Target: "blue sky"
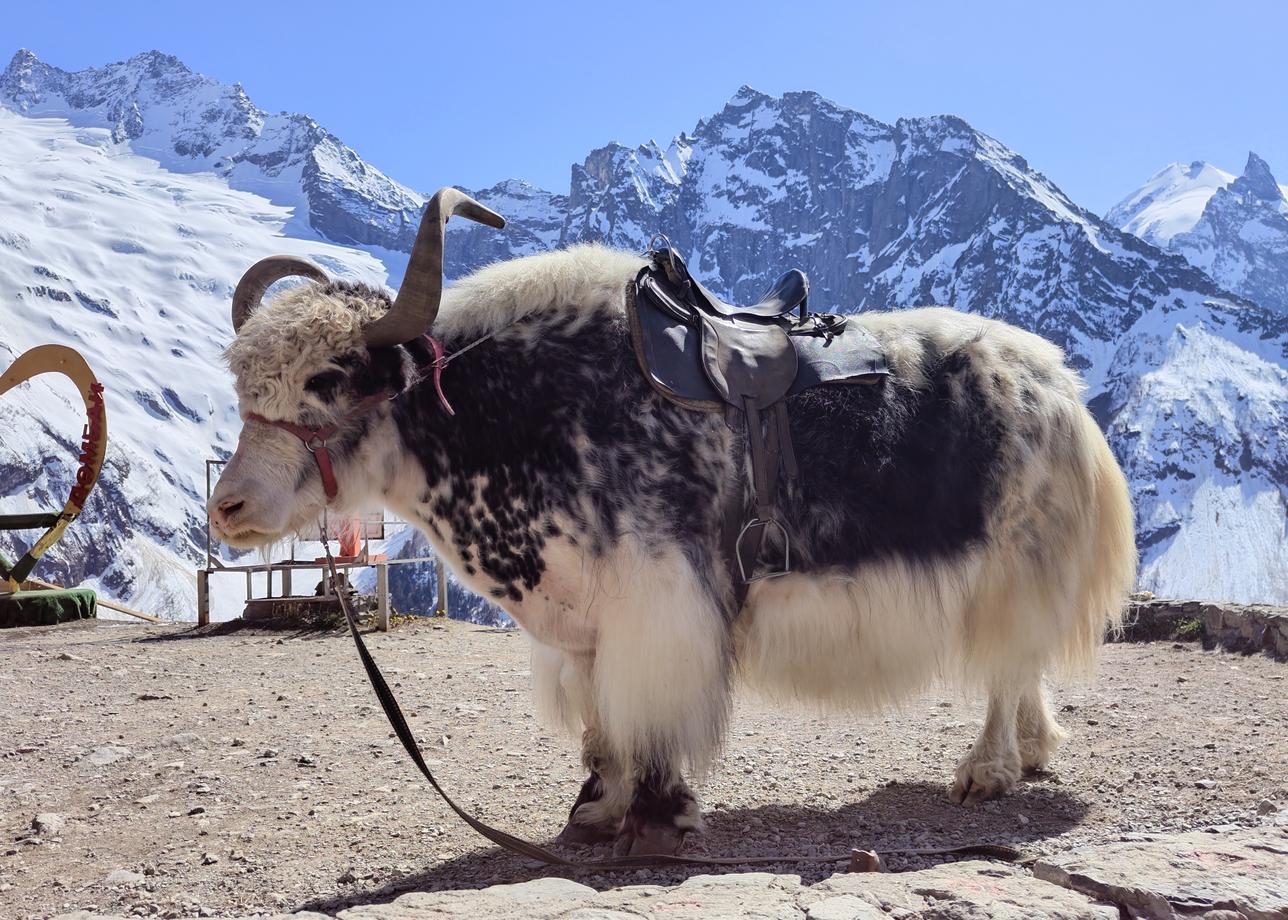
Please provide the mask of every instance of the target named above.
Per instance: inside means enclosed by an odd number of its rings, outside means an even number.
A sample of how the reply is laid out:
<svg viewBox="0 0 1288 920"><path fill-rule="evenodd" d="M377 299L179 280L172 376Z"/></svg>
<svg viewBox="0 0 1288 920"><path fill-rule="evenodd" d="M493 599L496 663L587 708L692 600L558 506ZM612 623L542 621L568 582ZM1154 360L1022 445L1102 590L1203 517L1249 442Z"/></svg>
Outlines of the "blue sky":
<svg viewBox="0 0 1288 920"><path fill-rule="evenodd" d="M192 68L228 82L240 81L261 108L307 112L392 176L422 190L453 182L477 188L514 175L566 192L570 164L605 142L664 142L716 110L744 83L770 93L808 88L887 122L903 116L954 113L1014 148L1080 203L1101 213L1167 162L1204 159L1238 173L1250 148L1268 160L1281 182L1288 181L1288 81L1282 63L1288 27L1288 2L1209 3L1081 0L1075 2L851 2L629 3L364 3L222 2L168 5L101 1L11 4L4 14L0 56L24 46L66 70L96 65L155 48L178 55Z"/></svg>

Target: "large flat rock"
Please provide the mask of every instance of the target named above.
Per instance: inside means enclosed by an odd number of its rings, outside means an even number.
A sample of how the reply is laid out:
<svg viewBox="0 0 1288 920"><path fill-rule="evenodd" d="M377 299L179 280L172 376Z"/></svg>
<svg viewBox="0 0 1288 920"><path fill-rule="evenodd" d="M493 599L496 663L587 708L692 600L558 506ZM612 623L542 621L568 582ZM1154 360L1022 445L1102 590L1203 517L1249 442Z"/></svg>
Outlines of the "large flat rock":
<svg viewBox="0 0 1288 920"><path fill-rule="evenodd" d="M812 887L803 900L813 920L815 911L839 896L879 908L880 912L870 916L911 916L944 920L966 920L970 918L992 918L996 920L1026 920L1030 918L1051 918L1055 920L1117 920L1119 913L1115 907L1097 903L1080 893L1036 879L1020 868L992 862L971 861L946 864L916 872L892 874L855 873L837 875ZM852 917L865 918L870 914L856 913ZM815 896L825 900L811 901Z"/></svg>
<svg viewBox="0 0 1288 920"><path fill-rule="evenodd" d="M1210 917L1214 920L1288 918L1288 827L1236 831L1225 834L1191 833L1082 848L1038 861L1032 871L1040 879L1122 906L1132 916L1150 918Z"/></svg>
<svg viewBox="0 0 1288 920"><path fill-rule="evenodd" d="M1118 910L1077 893L1034 878L1019 868L984 862L964 862L899 874L842 874L813 886L802 886L799 876L750 873L693 876L676 887L632 886L601 892L568 880L555 878L469 891L406 894L390 904L358 907L340 913L341 920L425 920L449 917L529 918L533 920L627 920L640 917L673 920L750 917L762 920L870 920L917 917L947 920L1050 918L1057 920L1117 920Z"/></svg>

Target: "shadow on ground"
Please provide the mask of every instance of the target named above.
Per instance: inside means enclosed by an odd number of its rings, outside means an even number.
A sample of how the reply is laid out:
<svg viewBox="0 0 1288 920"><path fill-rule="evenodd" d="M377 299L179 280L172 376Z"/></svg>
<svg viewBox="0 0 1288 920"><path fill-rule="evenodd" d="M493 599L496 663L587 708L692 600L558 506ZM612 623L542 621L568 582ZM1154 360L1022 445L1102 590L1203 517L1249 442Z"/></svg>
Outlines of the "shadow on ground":
<svg viewBox="0 0 1288 920"><path fill-rule="evenodd" d="M601 890L631 884L674 885L693 875L753 871L799 874L807 885L846 869L850 848L873 849L880 853L903 848L930 849L999 842L1018 847L1058 836L1078 824L1087 812L1087 804L1060 787L1037 777L1020 785L1009 797L984 807L966 808L948 803L943 786L922 782L894 783L870 792L863 800L832 809L777 805L706 812L706 831L686 844L682 855L757 858L784 855L838 855L836 862L794 861L723 866L688 866L609 871L550 866L494 848L451 859L425 870L393 878L378 887L360 887L297 905L294 909L334 913L356 905L386 903L407 892L484 887L558 875ZM910 856L882 855L887 869L898 871L979 856L924 855ZM540 844L567 858L588 860L611 856L609 847L583 848L563 847L546 840Z"/></svg>

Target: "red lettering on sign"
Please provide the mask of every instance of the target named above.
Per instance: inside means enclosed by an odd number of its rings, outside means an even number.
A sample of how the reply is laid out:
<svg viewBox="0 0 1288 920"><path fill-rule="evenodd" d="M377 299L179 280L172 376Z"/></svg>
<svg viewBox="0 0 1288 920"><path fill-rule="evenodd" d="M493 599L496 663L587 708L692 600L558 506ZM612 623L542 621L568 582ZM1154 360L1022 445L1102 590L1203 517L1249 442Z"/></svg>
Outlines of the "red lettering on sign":
<svg viewBox="0 0 1288 920"><path fill-rule="evenodd" d="M83 506L96 475L93 462L98 453L103 436L103 386L96 382L90 386L88 405L88 423L84 426L82 434L82 450L78 459L80 464L75 477L77 485L71 491L70 502L78 508Z"/></svg>

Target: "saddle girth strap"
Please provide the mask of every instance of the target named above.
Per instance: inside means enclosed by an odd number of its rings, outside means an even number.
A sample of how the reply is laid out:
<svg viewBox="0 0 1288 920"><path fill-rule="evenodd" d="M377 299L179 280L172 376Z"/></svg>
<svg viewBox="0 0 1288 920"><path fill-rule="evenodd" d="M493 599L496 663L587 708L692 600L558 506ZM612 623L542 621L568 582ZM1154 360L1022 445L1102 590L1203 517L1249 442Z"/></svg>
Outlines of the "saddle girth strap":
<svg viewBox="0 0 1288 920"><path fill-rule="evenodd" d="M797 478L799 470L791 440L786 403L781 400L761 411L752 397L744 397L741 411L729 406L725 421L735 430L741 425L750 462L754 512L749 520L737 515L738 507L727 508L724 544L729 547L729 566L734 589L734 614L740 612L752 582L790 573L789 533L777 516L777 496L780 473L792 481ZM756 575L767 530L772 526L778 530L784 544L782 566Z"/></svg>

